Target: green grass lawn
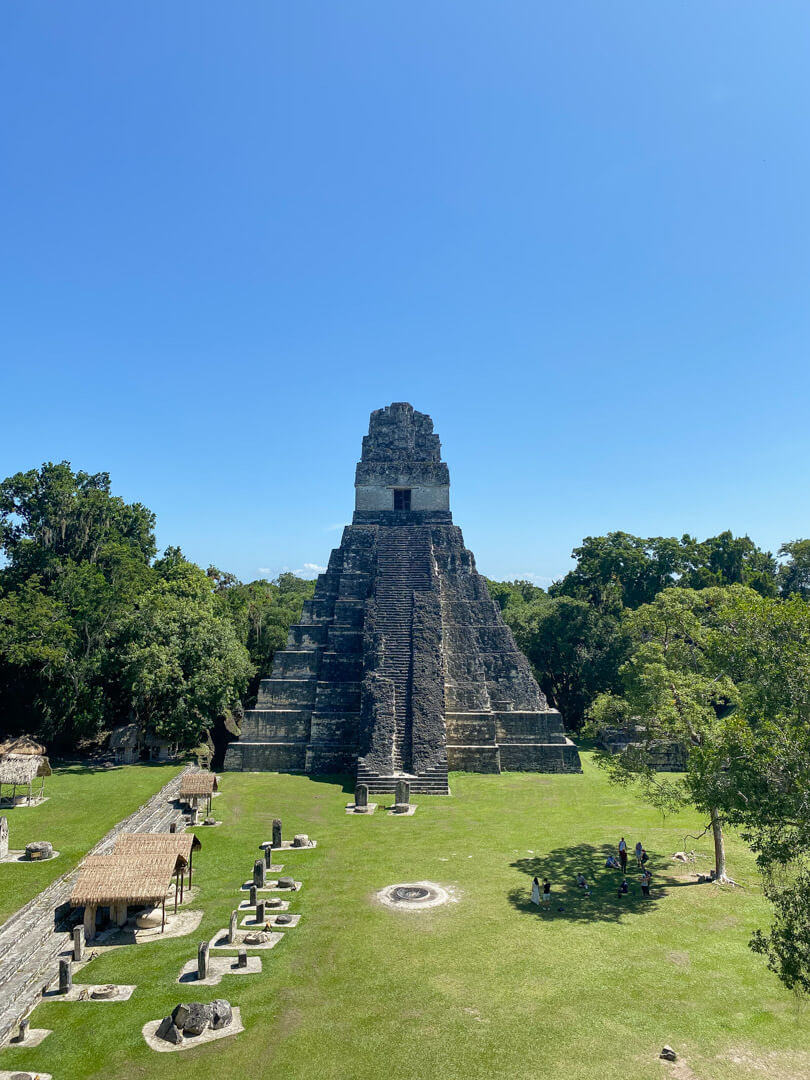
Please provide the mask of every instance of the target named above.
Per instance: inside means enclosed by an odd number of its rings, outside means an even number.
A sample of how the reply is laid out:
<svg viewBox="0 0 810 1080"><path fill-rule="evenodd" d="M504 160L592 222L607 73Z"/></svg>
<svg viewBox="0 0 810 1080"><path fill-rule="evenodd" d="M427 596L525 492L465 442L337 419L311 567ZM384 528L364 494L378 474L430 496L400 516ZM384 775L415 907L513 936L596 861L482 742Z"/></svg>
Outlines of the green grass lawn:
<svg viewBox="0 0 810 1080"><path fill-rule="evenodd" d="M166 765L99 767L80 765L54 766L54 774L45 780L46 801L37 806L0 809L8 818L10 849L24 849L28 842L48 840L60 854L58 858L40 864L16 863L0 863L0 923L54 880L72 868L115 824L138 808L178 772L178 766Z"/></svg>
<svg viewBox="0 0 810 1080"><path fill-rule="evenodd" d="M666 820L607 782L584 755L584 776L452 775L452 799L419 797L414 817L349 817L342 810L348 796L340 784L284 775L225 774L215 809L224 826L201 832L197 901L205 914L200 930L189 937L109 951L80 972L80 981L136 983L139 987L127 1004L49 1003L36 1009L31 1026L55 1029L38 1049L2 1051L0 1067L48 1069L59 1080L191 1077L201 1080L234 1080L260 1075L318 1080L459 1080L595 1077L599 1080L806 1078L810 1073L810 1029L806 1018L747 946L751 931L768 920L750 854L731 839L729 869L747 887L735 891L684 883L684 869L665 857L684 846L684 833L700 831L698 819L687 815ZM320 841L317 850L286 855L285 866L305 882L291 907L304 917L275 949L263 955L260 976L225 977L219 986L198 991L175 984L182 964L196 954L197 942L224 927L275 815L283 817L285 836L303 830ZM223 996L241 1007L246 1033L179 1054L154 1054L139 1033L145 1021L163 1016L180 1000L207 999ZM605 848L614 848L622 833L631 846L640 838L651 853L657 884L652 901L641 900L634 871L631 896L617 899L618 873L603 870ZM456 901L428 912L392 912L373 903L373 892L389 883L430 879L454 890ZM532 874L548 874L555 888L552 910L544 915L527 902ZM656 1057L665 1041L675 1046L688 1065L675 1071ZM572 885L579 868L596 883L590 900ZM709 856L708 837L696 846Z"/></svg>

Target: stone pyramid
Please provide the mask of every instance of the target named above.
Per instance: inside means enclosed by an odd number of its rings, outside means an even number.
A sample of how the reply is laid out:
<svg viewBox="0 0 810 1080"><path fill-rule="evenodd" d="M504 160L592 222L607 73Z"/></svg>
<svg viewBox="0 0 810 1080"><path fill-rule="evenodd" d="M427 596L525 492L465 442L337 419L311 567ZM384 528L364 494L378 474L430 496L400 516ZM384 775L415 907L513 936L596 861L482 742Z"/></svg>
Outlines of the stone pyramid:
<svg viewBox="0 0 810 1080"><path fill-rule="evenodd" d="M392 792L398 779L409 779L412 791L448 794L448 769L497 773L506 770L580 772L577 748L565 735L560 714L549 707L476 567L449 510L449 474L431 418L402 402L372 412L355 478L356 510L316 587L314 598L305 602L301 622L290 629L287 648L275 654L272 677L261 681L256 708L246 713L240 738L228 746L225 769L287 771L321 774L354 771L373 793Z"/></svg>

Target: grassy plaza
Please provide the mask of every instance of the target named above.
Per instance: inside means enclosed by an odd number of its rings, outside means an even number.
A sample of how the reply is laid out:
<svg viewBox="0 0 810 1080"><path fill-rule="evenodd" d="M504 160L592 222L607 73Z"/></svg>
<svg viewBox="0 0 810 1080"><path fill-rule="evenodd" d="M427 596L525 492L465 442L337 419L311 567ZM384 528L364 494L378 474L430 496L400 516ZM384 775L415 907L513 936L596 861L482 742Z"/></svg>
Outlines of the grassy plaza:
<svg viewBox="0 0 810 1080"><path fill-rule="evenodd" d="M23 849L30 841L49 840L60 856L38 864L10 862L3 865L0 892L0 923L75 865L114 825L133 812L153 795L179 771L178 765L95 766L83 764L54 765L52 775L45 780L46 801L30 807L22 806L0 810L8 818L10 849Z"/></svg>
<svg viewBox="0 0 810 1080"><path fill-rule="evenodd" d="M196 1078L239 1078L259 1071L299 1078L390 1080L557 1076L631 1080L671 1076L717 1080L769 1076L795 1080L810 1073L810 1034L793 1000L747 946L750 933L769 919L751 857L743 844L729 837L729 865L742 888L731 890L689 883L696 870L711 866L709 839L683 840L703 827L694 816L662 817L623 791L610 786L585 753L583 776L452 774L452 798L416 797L417 814L397 820L380 811L363 819L344 814L350 786L293 775L225 773L215 811L223 826L196 830L202 841L193 907L205 911L199 931L187 937L108 950L77 974L77 982L138 984L132 999L121 1004L47 1002L35 1009L31 1026L54 1031L37 1049L3 1049L0 1068L35 1068L75 1080L174 1077L179 1069ZM303 917L274 950L262 953L262 974L226 978L215 988L179 987L175 979L200 942L225 926L274 816L283 818L285 838L304 831L319 842L316 850L284 853L284 868L305 883L289 909ZM241 1008L246 1033L173 1056L151 1052L140 1035L144 1022L167 1014L178 1001L225 997ZM651 900L642 900L631 858L630 895L618 898L619 872L604 869L604 857L622 835L647 846L656 880ZM433 881L452 891L452 903L422 912L391 911L374 902L374 892L391 883ZM111 803L104 773L75 779L93 806ZM534 873L553 882L552 910L544 913L528 902ZM705 853L695 866L672 863L667 856L685 847ZM664 1042L677 1048L679 1073L656 1057ZM163 770L117 770L117 776L167 777ZM589 899L573 883L579 870L593 883Z"/></svg>

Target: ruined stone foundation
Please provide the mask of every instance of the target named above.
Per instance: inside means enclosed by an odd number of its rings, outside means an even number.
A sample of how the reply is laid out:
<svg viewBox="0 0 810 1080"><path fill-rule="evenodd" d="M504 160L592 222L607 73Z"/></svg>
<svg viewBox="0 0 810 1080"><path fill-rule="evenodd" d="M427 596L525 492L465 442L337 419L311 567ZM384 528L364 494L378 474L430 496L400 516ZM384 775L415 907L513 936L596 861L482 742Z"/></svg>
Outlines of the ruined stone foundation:
<svg viewBox="0 0 810 1080"><path fill-rule="evenodd" d="M229 744L225 769L322 773L353 771L372 793L393 792L397 779L409 779L413 792L448 794L448 769L499 773L504 770L581 771L577 749L564 733L560 714L549 707L480 575L449 510L449 477L430 418L401 402L373 413L357 472L355 516L318 580L314 599L305 602L301 623L291 628L287 648L274 656L272 677L261 682L256 708L246 713L239 741Z"/></svg>

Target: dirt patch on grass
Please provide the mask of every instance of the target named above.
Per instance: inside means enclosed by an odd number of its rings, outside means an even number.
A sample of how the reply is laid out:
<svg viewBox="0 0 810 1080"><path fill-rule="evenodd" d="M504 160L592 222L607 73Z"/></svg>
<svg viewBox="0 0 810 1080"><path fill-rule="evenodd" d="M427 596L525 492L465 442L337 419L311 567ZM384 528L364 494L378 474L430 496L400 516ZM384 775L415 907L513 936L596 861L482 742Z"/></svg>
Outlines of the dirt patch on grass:
<svg viewBox="0 0 810 1080"><path fill-rule="evenodd" d="M721 931L735 927L739 924L739 920L736 916L728 915L711 924L709 928L712 931Z"/></svg>
<svg viewBox="0 0 810 1080"><path fill-rule="evenodd" d="M670 962L680 969L687 969L690 965L690 954L686 951L678 951L676 950L668 952L666 958Z"/></svg>
<svg viewBox="0 0 810 1080"><path fill-rule="evenodd" d="M684 1059L680 1057L676 1062L663 1062L667 1067L668 1075L674 1080L699 1080L699 1078Z"/></svg>
<svg viewBox="0 0 810 1080"><path fill-rule="evenodd" d="M301 1010L294 1006L287 1006L280 1015L278 1021L278 1035L282 1038L292 1035L301 1025L304 1019L304 1014Z"/></svg>
<svg viewBox="0 0 810 1080"><path fill-rule="evenodd" d="M722 1060L728 1061L741 1071L741 1075L752 1078L767 1076L769 1080L805 1080L810 1074L810 1053L797 1051L764 1051L751 1048L736 1046L717 1056Z"/></svg>

